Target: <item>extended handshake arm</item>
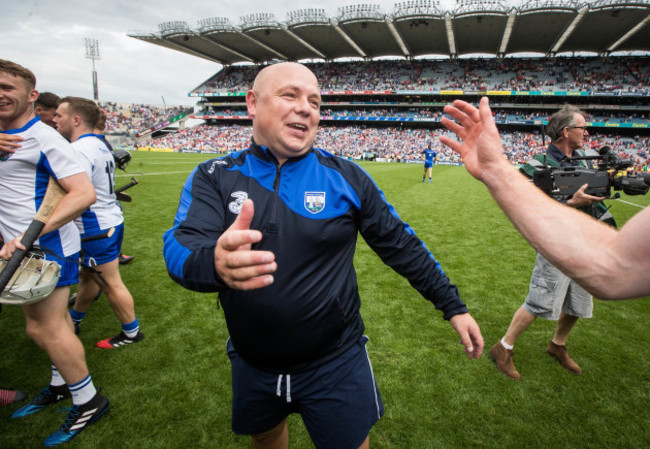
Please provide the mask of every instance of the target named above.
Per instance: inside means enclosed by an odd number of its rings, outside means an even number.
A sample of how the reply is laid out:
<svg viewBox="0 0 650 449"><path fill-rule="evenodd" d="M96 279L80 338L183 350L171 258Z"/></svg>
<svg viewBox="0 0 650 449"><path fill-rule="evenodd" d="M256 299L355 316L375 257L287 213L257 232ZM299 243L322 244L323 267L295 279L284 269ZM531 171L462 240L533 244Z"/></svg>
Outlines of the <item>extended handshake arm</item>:
<svg viewBox="0 0 650 449"><path fill-rule="evenodd" d="M459 154L470 174L484 183L501 208L531 245L554 265L600 299L622 299L639 297L650 294L650 209L645 209L627 222L619 232L585 214L551 199L531 183L512 166L503 155L501 141L486 96L480 100L479 109L459 99L443 109L456 121L443 118L442 124L457 135L461 142L442 136L441 142Z"/></svg>

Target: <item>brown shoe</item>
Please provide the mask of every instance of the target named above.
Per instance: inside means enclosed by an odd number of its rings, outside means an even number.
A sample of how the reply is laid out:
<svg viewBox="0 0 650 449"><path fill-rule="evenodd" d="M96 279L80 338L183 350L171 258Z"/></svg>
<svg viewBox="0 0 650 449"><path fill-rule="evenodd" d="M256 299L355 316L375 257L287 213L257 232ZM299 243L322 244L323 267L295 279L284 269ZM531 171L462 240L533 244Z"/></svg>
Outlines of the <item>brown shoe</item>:
<svg viewBox="0 0 650 449"><path fill-rule="evenodd" d="M502 373L511 378L516 380L520 380L520 375L516 369L513 362L513 350L506 349L499 340L490 350L490 355L497 367Z"/></svg>
<svg viewBox="0 0 650 449"><path fill-rule="evenodd" d="M581 375L582 371L579 365L569 356L568 351L565 345L558 345L551 341L546 351L552 356L556 358L562 366L571 372L577 375Z"/></svg>

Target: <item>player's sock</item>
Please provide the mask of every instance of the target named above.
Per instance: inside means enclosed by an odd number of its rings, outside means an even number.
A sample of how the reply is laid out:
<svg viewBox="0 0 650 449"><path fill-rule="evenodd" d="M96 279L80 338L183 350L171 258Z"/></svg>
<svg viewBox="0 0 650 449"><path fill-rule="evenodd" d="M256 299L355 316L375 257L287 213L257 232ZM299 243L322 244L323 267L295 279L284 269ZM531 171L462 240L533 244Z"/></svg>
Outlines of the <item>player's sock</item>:
<svg viewBox="0 0 650 449"><path fill-rule="evenodd" d="M506 343L505 342L503 337L500 341L501 345L505 348L509 350L512 350L514 346Z"/></svg>
<svg viewBox="0 0 650 449"><path fill-rule="evenodd" d="M132 338L136 337L136 336L140 330L139 325L137 318L131 323L126 324L122 324L122 329L124 333L125 333L127 337Z"/></svg>
<svg viewBox="0 0 650 449"><path fill-rule="evenodd" d="M88 374L85 378L78 382L72 385L68 385L69 390L72 395L73 405L80 405L86 403L92 399L96 395L97 391L92 381L90 374Z"/></svg>
<svg viewBox="0 0 650 449"><path fill-rule="evenodd" d="M69 313L70 313L71 318L74 323L81 323L86 314L86 312L79 312L72 308Z"/></svg>
<svg viewBox="0 0 650 449"><path fill-rule="evenodd" d="M60 386L65 385L65 381L58 371L56 367L53 365L51 365L52 372L51 375L51 380L50 385L53 386Z"/></svg>

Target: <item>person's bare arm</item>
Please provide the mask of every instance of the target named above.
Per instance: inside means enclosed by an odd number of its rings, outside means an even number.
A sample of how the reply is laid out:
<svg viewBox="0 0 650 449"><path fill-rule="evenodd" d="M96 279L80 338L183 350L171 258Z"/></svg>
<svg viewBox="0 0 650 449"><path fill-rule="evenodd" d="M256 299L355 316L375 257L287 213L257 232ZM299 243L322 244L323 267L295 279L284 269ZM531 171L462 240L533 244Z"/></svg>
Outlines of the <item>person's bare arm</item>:
<svg viewBox="0 0 650 449"><path fill-rule="evenodd" d="M441 142L460 154L467 169L474 177L484 182L501 208L531 245L553 264L600 299L621 299L637 297L650 294L650 234L650 210L646 209L630 220L619 232L585 214L563 205L551 199L533 185L503 157L501 141L486 96L477 108L463 101L457 100L450 106L445 106L445 112L456 120L443 119L442 124L457 135L461 142L445 137L440 138Z"/></svg>
<svg viewBox="0 0 650 449"><path fill-rule="evenodd" d="M78 216L86 209L95 202L96 196L94 188L88 177L84 172L58 180L58 184L65 192L65 194L58 203L49 217L39 235L43 235L53 231L64 225ZM7 242L0 249L0 257L4 259L9 259L16 249L25 250L25 246L21 242L24 234L22 234Z"/></svg>
<svg viewBox="0 0 650 449"><path fill-rule="evenodd" d="M58 180L59 185L67 192L59 204L46 224L41 234L45 234L57 229L80 215L85 210L96 201L96 195L95 190L91 182L86 173L79 173L74 175L64 178Z"/></svg>

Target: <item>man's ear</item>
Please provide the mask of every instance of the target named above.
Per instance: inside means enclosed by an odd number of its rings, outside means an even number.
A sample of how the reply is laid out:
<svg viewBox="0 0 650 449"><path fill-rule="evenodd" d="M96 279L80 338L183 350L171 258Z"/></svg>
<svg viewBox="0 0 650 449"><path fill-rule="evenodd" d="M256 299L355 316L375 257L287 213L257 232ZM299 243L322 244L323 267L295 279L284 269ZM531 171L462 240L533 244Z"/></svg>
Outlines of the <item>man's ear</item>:
<svg viewBox="0 0 650 449"><path fill-rule="evenodd" d="M27 100L31 103L35 102L38 98L39 97L39 93L37 90L33 89L31 89L29 96L29 100Z"/></svg>
<svg viewBox="0 0 650 449"><path fill-rule="evenodd" d="M254 117L256 113L256 107L257 97L254 91L252 89L247 92L246 97L246 101L248 113L251 117Z"/></svg>
<svg viewBox="0 0 650 449"><path fill-rule="evenodd" d="M564 127L562 130L561 137L563 139L568 139L569 132L569 128L568 127Z"/></svg>

